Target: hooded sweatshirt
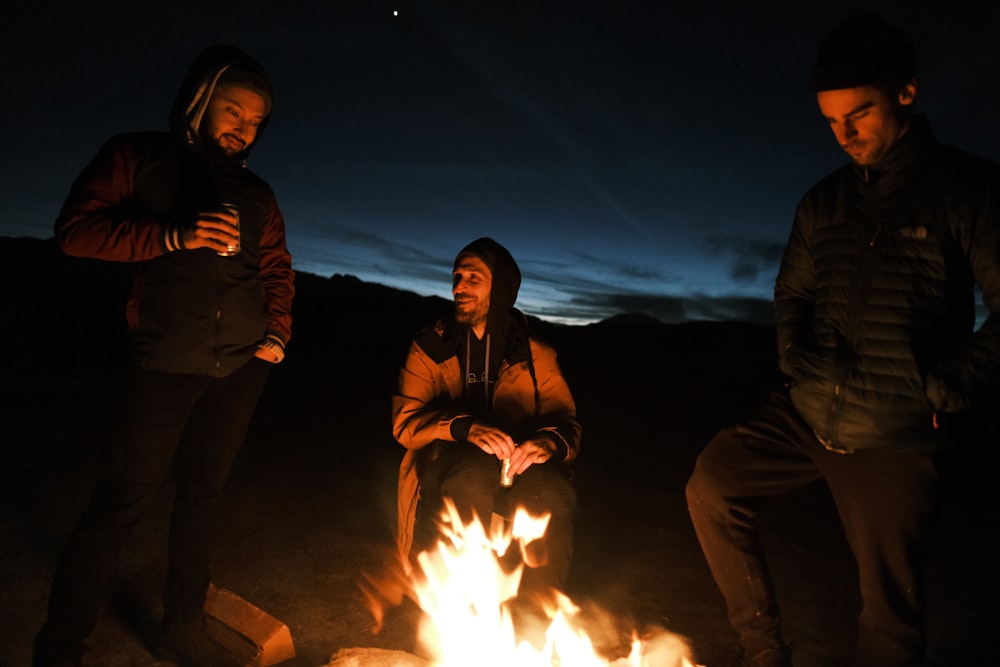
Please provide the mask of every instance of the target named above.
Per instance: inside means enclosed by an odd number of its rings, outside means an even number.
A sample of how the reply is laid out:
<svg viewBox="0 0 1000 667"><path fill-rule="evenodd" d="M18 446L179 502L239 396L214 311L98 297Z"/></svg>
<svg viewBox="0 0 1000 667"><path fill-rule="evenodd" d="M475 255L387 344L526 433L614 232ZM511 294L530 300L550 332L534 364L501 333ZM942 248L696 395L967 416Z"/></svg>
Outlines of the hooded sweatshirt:
<svg viewBox="0 0 1000 667"><path fill-rule="evenodd" d="M127 263L131 276L131 289L125 313L139 367L159 372L225 376L248 361L266 338L284 347L291 338L291 304L294 291L291 259L286 247L283 217L270 187L246 167L246 158L266 127L269 115L260 123L255 140L239 155L228 157L205 146L200 133L208 103L220 80L234 82L261 93L269 111L273 97L270 81L260 66L236 47L218 45L205 50L188 70L169 115L169 132L130 133L112 137L74 183L55 224L56 239L66 254ZM206 247L188 251L181 247L180 231L195 224L199 212L215 209L223 202L235 204L240 214L240 252L227 258Z"/></svg>
<svg viewBox="0 0 1000 667"><path fill-rule="evenodd" d="M481 339L473 335L470 328L466 326L456 327L454 332L461 347L459 353L465 385L464 398L465 407L474 416L488 417L494 387L498 370L505 358L513 352L519 361L528 358L525 347L527 340L520 326L518 331L512 331L512 322L522 320L513 308L520 283L520 271L512 256L505 248L491 239L483 237L469 244L456 257L454 265L456 269L463 258L471 255L479 258L491 272L490 306L487 316L485 331ZM466 418L456 424L458 439L465 439L472 418ZM514 350L509 349L512 342L516 344ZM432 336L431 345L436 340Z"/></svg>
<svg viewBox="0 0 1000 667"><path fill-rule="evenodd" d="M470 341L469 328L448 318L417 334L399 376L399 388L392 400L393 435L408 450L401 463L398 492L398 545L403 555L408 556L420 490L416 469L419 457L434 456L437 447L449 447L466 438L474 415L502 429L518 442L531 438L548 438L555 446L554 461L568 465L578 456L581 434L574 400L557 362L555 350L531 336L525 316L513 306L520 282L520 272L507 250L490 239L478 239L458 254L473 254L483 260L492 273L491 301L484 338L491 342L487 373L493 379L485 406L478 398L469 400L466 352Z"/></svg>

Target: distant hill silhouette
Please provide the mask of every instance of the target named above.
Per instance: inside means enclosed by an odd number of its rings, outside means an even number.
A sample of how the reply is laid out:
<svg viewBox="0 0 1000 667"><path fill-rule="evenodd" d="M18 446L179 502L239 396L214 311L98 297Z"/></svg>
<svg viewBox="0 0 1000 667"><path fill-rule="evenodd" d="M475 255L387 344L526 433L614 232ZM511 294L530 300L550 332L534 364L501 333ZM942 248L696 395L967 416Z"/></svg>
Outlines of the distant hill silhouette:
<svg viewBox="0 0 1000 667"><path fill-rule="evenodd" d="M81 362L102 359L108 348L120 343L128 265L65 256L52 239L0 237L0 261L9 313L14 314L21 325L13 328L14 342L20 351L42 350L58 341L63 354L71 350L81 353ZM327 278L299 271L296 276L294 347L323 344L313 336L359 336L366 339L402 336L406 341L415 330L451 312L451 301L363 281L352 275L337 274ZM645 352L660 357L672 345L684 345L684 356L691 357L698 342L724 344L727 336L753 358L772 356L767 349L747 349L762 342L770 345L771 328L739 323L699 323L688 325L666 325L646 315L624 313L585 327L553 324L527 314L534 329L543 338L571 346L576 341L615 347L610 339L621 335L625 347L632 349L640 340L655 346ZM616 349L616 354L629 353L626 349Z"/></svg>
<svg viewBox="0 0 1000 667"><path fill-rule="evenodd" d="M585 433L584 460L601 466L603 458L618 456L623 446L640 450L666 448L684 453L668 475L670 484L681 485L696 452L718 428L752 412L784 381L777 371L774 328L740 322L697 322L667 325L645 315L625 313L587 326L560 325L529 317L536 334L556 347L561 365L576 398ZM287 414L313 420L317 399L328 415L343 415L352 428L389 435L388 404L399 368L414 332L451 312L451 302L338 274L328 278L300 272L296 278L293 333L286 361L276 369L265 398ZM0 259L5 297L7 352L0 367L16 389L18 378L106 380L126 360L127 346L123 314L125 289L123 265L68 257L59 251L54 240L0 237ZM980 416L990 433L997 432L994 416ZM670 431L670 443L651 441L651 435ZM639 475L654 474L648 469L635 471Z"/></svg>
<svg viewBox="0 0 1000 667"><path fill-rule="evenodd" d="M598 464L604 456L620 456L622 447L657 448L669 445L689 458L720 424L740 416L763 401L768 390L781 384L776 371L773 328L734 322L667 325L643 315L623 314L588 326L566 326L528 317L537 334L554 345L577 402L585 428L585 458ZM300 272L296 278L293 333L286 360L274 373L264 401L288 416L314 420L315 404L325 405L325 416L340 415L361 431L380 432L389 438L388 405L399 368L414 332L451 312L451 302L337 274L328 278ZM31 378L33 382L80 380L106 382L126 360L127 340L124 328L125 267L112 263L74 258L62 254L53 240L0 237L0 255L7 313L12 316L7 327L8 352L2 363L5 379ZM663 432L662 420L669 420L672 443L651 442L648 433ZM670 476L679 485L690 462L686 460Z"/></svg>

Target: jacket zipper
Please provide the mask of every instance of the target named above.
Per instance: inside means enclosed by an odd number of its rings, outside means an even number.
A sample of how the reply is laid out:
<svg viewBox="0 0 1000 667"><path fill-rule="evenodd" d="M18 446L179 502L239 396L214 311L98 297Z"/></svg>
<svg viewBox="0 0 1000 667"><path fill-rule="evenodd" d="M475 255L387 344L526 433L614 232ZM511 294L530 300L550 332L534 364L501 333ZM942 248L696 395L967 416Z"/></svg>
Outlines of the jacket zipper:
<svg viewBox="0 0 1000 667"><path fill-rule="evenodd" d="M857 334L861 311L864 305L876 256L876 243L884 226L876 219L873 231L867 243L869 251L862 255L863 259L857 271L857 279L852 289L848 304L848 325L845 331L845 340L848 345L853 345ZM838 441L839 420L845 398L843 390L852 360L838 349L837 355L835 379L829 417L829 442L834 443ZM873 209L872 197L869 192L866 203L867 219ZM870 186L870 177L868 169L864 169L864 180L866 185Z"/></svg>

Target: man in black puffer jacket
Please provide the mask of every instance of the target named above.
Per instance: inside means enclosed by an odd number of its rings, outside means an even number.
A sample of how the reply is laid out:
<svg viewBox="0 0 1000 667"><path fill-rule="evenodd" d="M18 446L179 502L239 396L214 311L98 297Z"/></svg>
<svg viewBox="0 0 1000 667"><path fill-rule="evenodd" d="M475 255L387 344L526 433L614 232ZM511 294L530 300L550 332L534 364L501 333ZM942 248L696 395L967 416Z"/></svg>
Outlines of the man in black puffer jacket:
<svg viewBox="0 0 1000 667"><path fill-rule="evenodd" d="M829 486L858 565L861 600L855 665L897 667L921 664L925 644L922 578L933 498L939 479L936 457L957 444L957 428L976 391L990 380L1000 365L1000 209L997 166L936 142L924 117L911 112L917 91L914 50L898 31L873 15L852 18L831 31L821 47L809 81L823 115L852 162L816 184L800 202L776 283L775 304L780 369L790 378L789 392L778 394L752 419L720 432L700 455L686 491L692 521L743 647L743 665L769 667L790 665L790 651L781 638L778 608L756 528L756 515L768 499L822 478ZM974 297L978 284L990 315L976 331Z"/></svg>
<svg viewBox="0 0 1000 667"><path fill-rule="evenodd" d="M172 472L176 489L168 549L169 559L162 635L154 646L158 657L187 665L228 665L236 661L207 637L203 611L222 491L272 366L281 361L291 334L291 309L294 287L283 218L271 188L244 163L270 118L273 94L271 81L257 63L237 48L219 44L204 51L189 69L170 114L170 132L135 132L112 137L75 181L54 226L59 246L69 255L122 263L133 277L125 314L131 336L133 361L111 429L107 457L91 501L73 531L54 576L46 621L35 642L34 667L81 664L86 639L92 632L115 579L119 558L133 528L143 516ZM101 664L111 663L108 655L93 657Z"/></svg>

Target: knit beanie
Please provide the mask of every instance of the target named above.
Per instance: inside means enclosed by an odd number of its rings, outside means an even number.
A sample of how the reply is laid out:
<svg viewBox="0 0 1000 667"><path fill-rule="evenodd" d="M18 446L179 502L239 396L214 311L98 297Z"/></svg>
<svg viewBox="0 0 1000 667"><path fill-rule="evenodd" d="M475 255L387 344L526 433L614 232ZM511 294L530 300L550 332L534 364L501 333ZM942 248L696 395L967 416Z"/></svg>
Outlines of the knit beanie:
<svg viewBox="0 0 1000 667"><path fill-rule="evenodd" d="M901 88L915 76L916 56L914 47L903 36L900 31L875 14L865 14L850 18L831 30L821 44L809 78L810 91L816 92L872 85L887 85Z"/></svg>

